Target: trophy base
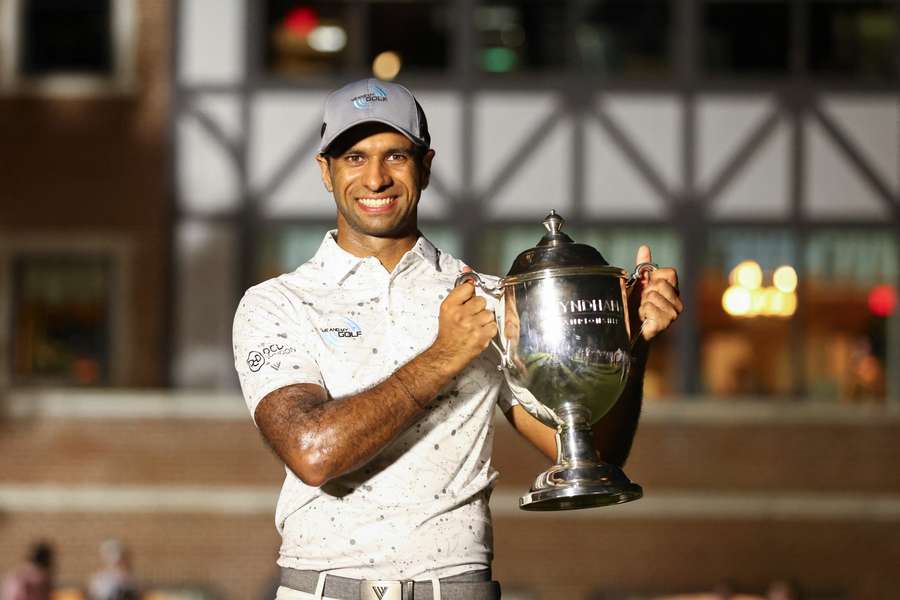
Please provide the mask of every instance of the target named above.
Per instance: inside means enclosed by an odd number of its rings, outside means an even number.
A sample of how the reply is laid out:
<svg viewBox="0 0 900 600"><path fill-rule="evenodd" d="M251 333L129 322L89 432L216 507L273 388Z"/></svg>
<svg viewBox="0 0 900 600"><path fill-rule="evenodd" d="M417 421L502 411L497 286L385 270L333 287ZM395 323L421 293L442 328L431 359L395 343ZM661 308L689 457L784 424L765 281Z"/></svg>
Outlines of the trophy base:
<svg viewBox="0 0 900 600"><path fill-rule="evenodd" d="M580 464L556 465L539 475L529 492L520 498L519 505L520 509L534 511L550 511L579 509L620 504L641 498L643 494L641 486L630 481L619 467L599 462L589 462Z"/></svg>

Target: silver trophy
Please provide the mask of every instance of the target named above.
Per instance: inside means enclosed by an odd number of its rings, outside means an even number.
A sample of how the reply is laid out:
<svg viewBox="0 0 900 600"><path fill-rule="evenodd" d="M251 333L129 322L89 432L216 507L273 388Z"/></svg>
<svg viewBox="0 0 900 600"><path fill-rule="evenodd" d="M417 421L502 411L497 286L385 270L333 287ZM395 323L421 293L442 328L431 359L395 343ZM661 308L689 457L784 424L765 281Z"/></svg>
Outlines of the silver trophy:
<svg viewBox="0 0 900 600"><path fill-rule="evenodd" d="M623 503L642 497L642 488L630 480L619 467L602 462L594 446L591 427L615 405L626 383L631 360L631 348L641 332L631 333L627 298L633 283L656 265L640 263L631 274L610 265L594 247L576 243L561 230L564 220L552 210L543 222L547 232L535 247L518 254L508 274L492 287L474 272L460 274L457 284L469 279L485 292L503 300L503 317L498 321L500 343L493 343L501 355L500 367L522 406L533 416L557 431L557 463L538 476L529 492L520 498L520 508L527 510L566 510Z"/></svg>

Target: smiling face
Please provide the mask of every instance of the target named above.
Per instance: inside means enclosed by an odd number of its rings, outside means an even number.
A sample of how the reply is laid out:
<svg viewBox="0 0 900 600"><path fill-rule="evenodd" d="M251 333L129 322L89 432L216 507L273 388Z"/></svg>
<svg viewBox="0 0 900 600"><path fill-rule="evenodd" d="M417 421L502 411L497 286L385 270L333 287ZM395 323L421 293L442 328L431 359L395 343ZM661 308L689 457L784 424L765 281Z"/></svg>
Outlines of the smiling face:
<svg viewBox="0 0 900 600"><path fill-rule="evenodd" d="M325 156L317 156L325 186L334 196L337 208L338 235L356 238L404 238L416 235L417 206L421 192L427 185L434 151L418 149L408 138L391 128L377 124L366 124L353 130Z"/></svg>

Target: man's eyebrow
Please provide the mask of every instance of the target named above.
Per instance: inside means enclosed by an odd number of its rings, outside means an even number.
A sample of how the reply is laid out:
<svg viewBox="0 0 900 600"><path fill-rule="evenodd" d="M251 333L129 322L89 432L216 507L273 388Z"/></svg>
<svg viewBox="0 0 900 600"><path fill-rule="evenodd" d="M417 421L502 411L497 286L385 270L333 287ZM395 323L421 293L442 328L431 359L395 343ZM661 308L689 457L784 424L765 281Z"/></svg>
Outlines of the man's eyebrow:
<svg viewBox="0 0 900 600"><path fill-rule="evenodd" d="M383 154L388 155L397 153L410 155L414 152L411 148L397 147L392 147L394 148L389 148L384 151ZM362 149L358 147L352 147L342 154L346 155L357 154L365 155L368 153Z"/></svg>

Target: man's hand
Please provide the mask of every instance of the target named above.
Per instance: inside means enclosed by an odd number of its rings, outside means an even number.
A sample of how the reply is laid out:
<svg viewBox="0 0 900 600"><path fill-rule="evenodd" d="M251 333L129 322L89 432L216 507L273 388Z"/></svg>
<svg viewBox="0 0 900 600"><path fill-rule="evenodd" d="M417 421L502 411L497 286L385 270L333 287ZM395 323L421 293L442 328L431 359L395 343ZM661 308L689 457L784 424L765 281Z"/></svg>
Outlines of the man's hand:
<svg viewBox="0 0 900 600"><path fill-rule="evenodd" d="M498 331L493 311L487 310L485 299L475 294L475 285L467 280L452 290L441 304L439 319L439 330L437 338L427 352L439 357L441 365L454 375L461 371L486 348Z"/></svg>
<svg viewBox="0 0 900 600"><path fill-rule="evenodd" d="M672 268L660 268L654 271L645 273L641 280L635 283L636 289L631 292L631 314L638 316L639 322L643 323L642 336L644 340L649 341L668 328L677 318L684 308L679 296L677 272ZM638 249L636 264L653 261L649 246L643 245ZM633 310L637 304L637 311Z"/></svg>

